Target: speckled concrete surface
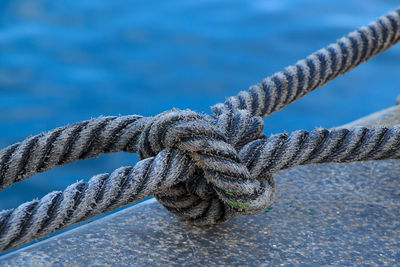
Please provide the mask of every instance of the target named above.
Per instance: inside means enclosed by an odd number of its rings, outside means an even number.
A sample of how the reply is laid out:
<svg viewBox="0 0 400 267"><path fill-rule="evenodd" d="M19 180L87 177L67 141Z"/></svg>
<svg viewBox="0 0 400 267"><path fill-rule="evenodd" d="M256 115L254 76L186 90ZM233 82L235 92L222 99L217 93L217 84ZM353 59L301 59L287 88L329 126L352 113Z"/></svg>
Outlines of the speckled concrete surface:
<svg viewBox="0 0 400 267"><path fill-rule="evenodd" d="M383 161L342 164L328 164L297 167L277 173L275 177L277 184L277 198L272 208L256 215L236 218L227 223L213 227L196 227L182 221L166 212L155 200L150 200L70 231L4 256L0 258L0 266L214 266L319 266L323 265L338 266L391 266L400 265L400 160ZM389 125L400 118L386 114L381 115L382 121ZM389 112L399 112L398 108Z"/></svg>
<svg viewBox="0 0 400 267"><path fill-rule="evenodd" d="M361 118L357 120L344 125L339 127L341 127L346 128L356 126L379 126L377 125L386 126L390 126L394 124L395 123L400 123L400 104L380 111L371 114L365 117ZM400 94L398 98L400 102Z"/></svg>
<svg viewBox="0 0 400 267"><path fill-rule="evenodd" d="M277 174L278 192L277 199L272 209L257 215L236 218L229 222L215 227L195 227L183 222L167 213L159 204L151 200L124 210L120 212L1 258L0 265L5 266L155 266L175 266L246 265L256 266L283 265L357 265L394 266L400 262L400 160L344 164L328 164L316 166L298 167Z"/></svg>

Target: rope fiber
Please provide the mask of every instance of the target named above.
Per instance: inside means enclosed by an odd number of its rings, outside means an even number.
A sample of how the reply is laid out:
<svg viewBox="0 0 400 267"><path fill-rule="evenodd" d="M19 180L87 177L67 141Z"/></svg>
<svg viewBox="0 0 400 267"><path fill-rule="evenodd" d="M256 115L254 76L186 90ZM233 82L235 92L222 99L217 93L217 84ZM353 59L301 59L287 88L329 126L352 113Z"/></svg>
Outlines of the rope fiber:
<svg viewBox="0 0 400 267"><path fill-rule="evenodd" d="M122 167L109 174L100 174L93 177L87 182L79 181L69 186L63 191L52 192L40 199L27 202L14 209L0 211L0 252L46 235L75 223L152 195L173 214L199 225L222 223L238 215L253 214L263 210L271 205L275 192L275 185L272 175L277 171L299 165L318 163L392 159L400 158L400 126L344 129L316 129L310 132L299 130L290 134L282 133L266 137L263 133L263 118L291 103L395 44L400 39L400 7L366 26L358 29L325 48L290 66L222 103L212 106L213 115L202 114L187 110L170 110L153 117L136 116L102 117L72 124L30 137L0 151L0 190L55 166L119 151L139 154L139 160L134 167Z"/></svg>

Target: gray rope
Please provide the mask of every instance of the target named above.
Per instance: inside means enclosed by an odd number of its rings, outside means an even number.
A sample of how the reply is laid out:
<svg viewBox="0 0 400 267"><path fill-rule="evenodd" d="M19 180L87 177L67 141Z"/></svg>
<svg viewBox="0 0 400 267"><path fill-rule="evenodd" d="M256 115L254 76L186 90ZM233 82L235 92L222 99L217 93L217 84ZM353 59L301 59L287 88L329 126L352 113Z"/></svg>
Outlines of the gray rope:
<svg viewBox="0 0 400 267"><path fill-rule="evenodd" d="M0 250L8 249L80 221L138 200L146 196L164 192L160 197L166 199L168 195L175 194L184 179L186 183L195 184L199 177L203 179L203 187L189 199L182 198L178 200L178 206L182 208L195 198L197 202L187 213L183 208L180 216L195 221L199 224L212 224L225 221L237 214L251 214L269 206L272 200L274 190L271 176L261 175L254 179L248 169L243 166L235 148L227 142L225 136L214 125L217 121L210 121L208 116L189 111L173 110L148 119L138 139L139 154L142 159L133 167L124 167L116 170L110 175L106 174L98 175L90 179L88 183L78 182L70 186L63 192L52 192L41 199L23 204L17 208L0 213ZM262 120L248 116L248 112L242 111L237 114L235 127L242 125L241 134L247 138L257 138L262 132ZM165 202L169 209L178 207L167 205L170 198ZM222 124L227 121L222 118L218 121ZM250 127L257 123L260 126ZM70 140L70 135L64 137ZM212 187L215 191L209 192ZM206 179L212 184L207 184Z"/></svg>
<svg viewBox="0 0 400 267"><path fill-rule="evenodd" d="M188 157L178 151L172 151L167 149L160 152L157 156L140 161L133 167L122 167L109 174L96 175L87 182L79 181L66 188L63 192L57 191L48 194L39 200L24 203L15 209L0 212L0 251L15 247L21 244L43 236L77 222L111 210L126 204L134 202L165 188L171 187L180 177L185 176L192 165ZM171 164L175 168L169 168Z"/></svg>
<svg viewBox="0 0 400 267"><path fill-rule="evenodd" d="M261 82L250 87L248 91L241 91L237 96L229 97L224 104L218 104L212 107L214 114L219 115L228 111L234 111L240 109L248 110L254 116L258 116L265 117L279 110L338 76L347 72L361 63L384 51L394 44L398 42L400 37L400 8L396 10L388 13L368 25L359 28L325 48L319 50L304 59L299 61L293 66L289 66L282 71L274 74Z"/></svg>
<svg viewBox="0 0 400 267"><path fill-rule="evenodd" d="M109 116L76 123L64 127L60 127L46 133L42 133L28 138L21 142L10 146L0 151L0 190L4 189L12 184L30 177L36 173L42 172L50 169L57 165L61 165L73 162L82 159L99 156L102 153L111 153L122 151L133 153L137 152L136 148L137 138L145 125L148 119L141 116L133 116L113 117Z"/></svg>
<svg viewBox="0 0 400 267"><path fill-rule="evenodd" d="M173 110L148 118L139 116L105 117L77 123L34 136L0 151L0 189L56 166L106 153L124 151L139 154L140 161L133 167L122 167L109 174L96 175L87 182L77 182L63 191L52 192L41 199L25 203L16 208L0 212L0 251L14 247L93 216L136 201L149 195L154 195L170 212L197 224L212 224L224 222L237 215L257 213L271 205L275 190L275 185L272 175L276 171L298 165L329 162L342 162L399 158L400 152L400 126L367 128L302 131L274 135L268 138L263 135L263 121L261 117L268 115L376 54L386 49L400 38L400 9L380 18L376 22L355 32L280 73L266 79L262 84L251 88L249 92L242 92L236 97L229 98L225 103L213 106L214 116L203 115L191 111Z"/></svg>

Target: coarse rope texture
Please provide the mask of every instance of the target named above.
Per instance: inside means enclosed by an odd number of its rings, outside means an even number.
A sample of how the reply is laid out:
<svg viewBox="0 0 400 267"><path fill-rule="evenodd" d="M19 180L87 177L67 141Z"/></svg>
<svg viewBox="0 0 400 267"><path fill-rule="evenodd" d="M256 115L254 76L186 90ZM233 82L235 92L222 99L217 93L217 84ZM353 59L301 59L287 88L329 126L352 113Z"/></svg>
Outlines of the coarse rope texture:
<svg viewBox="0 0 400 267"><path fill-rule="evenodd" d="M277 73L222 103L212 107L213 115L200 114L189 110L171 110L152 117L133 116L104 117L76 123L33 136L0 151L0 190L40 172L81 159L96 157L100 154L121 151L139 154L140 161L133 167L122 167L109 174L100 174L93 177L87 182L79 181L60 191L52 192L40 199L27 202L14 209L0 211L0 251L10 249L78 222L152 195L172 213L196 224L205 225L224 222L238 215L257 213L271 205L275 190L275 184L272 176L274 172L294 166L314 163L343 162L400 158L400 126L344 129L316 129L310 132L299 130L290 134L282 133L266 137L263 133L263 118L280 109L395 44L400 39L400 7L365 27L361 27L338 41Z"/></svg>

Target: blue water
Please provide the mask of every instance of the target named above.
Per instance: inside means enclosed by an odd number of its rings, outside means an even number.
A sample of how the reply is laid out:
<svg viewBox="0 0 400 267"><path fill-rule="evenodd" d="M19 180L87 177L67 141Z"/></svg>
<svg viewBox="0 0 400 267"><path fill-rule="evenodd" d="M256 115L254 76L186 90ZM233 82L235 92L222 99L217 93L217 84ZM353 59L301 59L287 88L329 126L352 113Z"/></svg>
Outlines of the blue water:
<svg viewBox="0 0 400 267"><path fill-rule="evenodd" d="M0 7L0 147L5 147L30 135L59 126L103 115L134 114L153 115L173 107L209 112L209 107L291 64L356 28L395 8L399 2L394 0L347 0L325 1L295 0L228 0L112 1L2 0ZM275 114L265 120L265 134L301 129L311 130L316 126L330 127L342 124L391 105L399 92L400 46L398 45L388 51ZM134 165L137 157L123 152L55 168L43 174L40 174L0 192L0 209L11 208L53 190L60 190L79 179L86 179L98 173L109 172L122 165Z"/></svg>

